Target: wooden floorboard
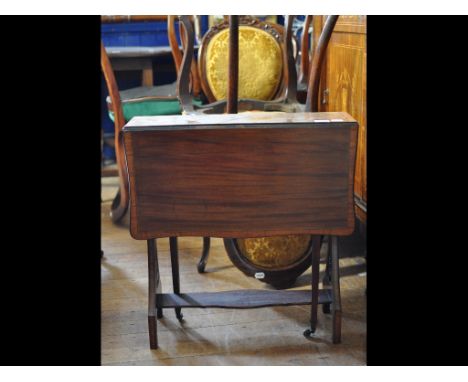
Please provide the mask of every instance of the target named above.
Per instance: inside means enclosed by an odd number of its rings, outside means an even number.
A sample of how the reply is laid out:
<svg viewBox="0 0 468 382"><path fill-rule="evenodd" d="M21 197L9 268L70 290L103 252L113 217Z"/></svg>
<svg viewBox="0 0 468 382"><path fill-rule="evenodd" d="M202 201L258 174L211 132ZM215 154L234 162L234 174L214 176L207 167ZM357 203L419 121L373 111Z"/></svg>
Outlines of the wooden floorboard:
<svg viewBox="0 0 468 382"><path fill-rule="evenodd" d="M158 321L159 350L149 350L147 319L147 269L146 242L134 240L128 232L128 218L123 226L112 225L109 215L110 203L117 189L117 178L102 178L102 245L104 256L101 265L102 365L364 365L366 361L366 287L365 262L362 257L340 258L343 318L342 335L342 344L333 345L331 341L332 325L331 315L326 315L319 309L317 332L308 340L301 334L308 326L310 315L310 306L285 306L250 309L193 308L182 310L184 317L183 323L176 319L174 309L165 309L164 318ZM214 292L241 289L272 290L269 286L255 279L246 277L230 261L226 253L221 239L213 239L206 274L197 274L196 267L202 248L202 238L179 238L181 293ZM157 243L163 293L173 293L170 265L169 239L158 239ZM310 290L310 269L298 278L293 290Z"/></svg>

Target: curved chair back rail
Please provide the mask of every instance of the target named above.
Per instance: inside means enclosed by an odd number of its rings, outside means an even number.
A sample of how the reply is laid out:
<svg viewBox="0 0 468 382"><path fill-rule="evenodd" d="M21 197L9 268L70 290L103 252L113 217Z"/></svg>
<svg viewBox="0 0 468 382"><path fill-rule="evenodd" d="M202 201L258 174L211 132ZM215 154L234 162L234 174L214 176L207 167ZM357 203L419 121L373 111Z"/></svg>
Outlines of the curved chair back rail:
<svg viewBox="0 0 468 382"><path fill-rule="evenodd" d="M129 195L128 192L128 175L121 132L125 122L123 112L121 99L112 67L108 56L105 49L104 45L101 40L101 67L106 83L111 101L114 106L114 116L115 144L116 160L118 165L119 181L119 192L112 204L112 218L114 222L121 220L126 213L128 208Z"/></svg>
<svg viewBox="0 0 468 382"><path fill-rule="evenodd" d="M297 113L293 114L275 113L245 114L137 117L128 123L123 131L130 183L131 204L131 233L134 238L147 240L152 238L176 236L201 236L245 238L295 234L334 235L346 235L352 233L354 225L353 185L357 130L357 122L345 113Z"/></svg>
<svg viewBox="0 0 468 382"><path fill-rule="evenodd" d="M167 15L167 25L169 45L170 45L173 58L177 74L180 70L180 67L182 59L182 53L177 40L175 29L175 23L178 16L171 15Z"/></svg>
<svg viewBox="0 0 468 382"><path fill-rule="evenodd" d="M305 109L309 111L315 112L319 110L318 102L319 96L319 89L321 72L329 41L339 16L335 15L328 16L321 34L316 48L313 55L308 84L308 89Z"/></svg>

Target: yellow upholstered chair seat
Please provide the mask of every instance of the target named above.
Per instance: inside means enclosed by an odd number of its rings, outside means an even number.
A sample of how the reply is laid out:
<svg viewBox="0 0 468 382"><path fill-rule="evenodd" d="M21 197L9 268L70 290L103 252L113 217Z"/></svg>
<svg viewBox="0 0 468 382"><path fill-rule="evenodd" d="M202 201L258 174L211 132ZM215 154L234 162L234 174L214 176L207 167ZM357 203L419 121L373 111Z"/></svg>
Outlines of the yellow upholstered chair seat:
<svg viewBox="0 0 468 382"><path fill-rule="evenodd" d="M308 249L311 237L310 235L290 235L286 236L282 236L258 238L237 239L239 251L253 264L269 269L276 269L286 267L295 263L304 257Z"/></svg>
<svg viewBox="0 0 468 382"><path fill-rule="evenodd" d="M239 69L238 98L248 98L262 100L270 100L275 96L282 78L283 63L281 47L274 37L267 32L260 29L247 26L239 26ZM212 93L216 100L227 99L228 69L228 54L229 30L225 29L214 36L209 42L206 53L206 79Z"/></svg>

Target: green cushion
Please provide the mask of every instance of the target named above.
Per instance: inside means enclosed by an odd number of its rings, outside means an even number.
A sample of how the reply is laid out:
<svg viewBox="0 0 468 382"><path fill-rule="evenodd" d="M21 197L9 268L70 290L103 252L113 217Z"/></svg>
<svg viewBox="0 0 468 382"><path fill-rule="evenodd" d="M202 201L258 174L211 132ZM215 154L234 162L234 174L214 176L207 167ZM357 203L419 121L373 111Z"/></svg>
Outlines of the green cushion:
<svg viewBox="0 0 468 382"><path fill-rule="evenodd" d="M182 113L179 101L177 100L149 100L145 101L126 103L122 104L124 117L127 122L132 118L136 116L146 116L169 115L178 115ZM198 106L202 105L201 100L194 99L193 104ZM114 121L114 113L109 110L109 116L112 121Z"/></svg>

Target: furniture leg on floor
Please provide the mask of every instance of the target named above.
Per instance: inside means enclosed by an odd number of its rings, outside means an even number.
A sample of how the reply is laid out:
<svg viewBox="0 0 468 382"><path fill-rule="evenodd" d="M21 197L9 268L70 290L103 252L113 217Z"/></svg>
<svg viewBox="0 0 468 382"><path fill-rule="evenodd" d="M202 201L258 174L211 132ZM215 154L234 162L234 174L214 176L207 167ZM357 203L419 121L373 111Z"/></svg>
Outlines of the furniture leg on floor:
<svg viewBox="0 0 468 382"><path fill-rule="evenodd" d="M203 246L202 255L199 262L197 266L197 269L199 273L204 273L205 269L208 259L210 247L210 237L203 237Z"/></svg>
<svg viewBox="0 0 468 382"><path fill-rule="evenodd" d="M179 268L178 252L178 248L177 237L170 237L170 247L171 261L171 265L173 284L173 290L175 294L180 294ZM175 310L176 316L178 320L182 320L183 316L181 312L181 308L177 307Z"/></svg>
<svg viewBox="0 0 468 382"><path fill-rule="evenodd" d="M333 343L336 344L341 342L341 318L342 314L341 309L340 282L339 267L338 246L337 237L332 235L331 240L331 247L332 269L332 302L333 324Z"/></svg>
<svg viewBox="0 0 468 382"><path fill-rule="evenodd" d="M326 265L325 274L322 280L323 287L327 287L331 286L331 272L332 266L331 245L331 238L332 237L328 236L328 244L327 248ZM323 304L322 306L322 310L324 314L327 314L331 313L330 306L330 304Z"/></svg>
<svg viewBox="0 0 468 382"><path fill-rule="evenodd" d="M320 257L320 253L321 239L320 235L313 236L312 269L311 290L312 294L311 299L311 318L310 322L311 328L306 330L303 334L308 337L315 332L317 323L318 298L319 290L319 275Z"/></svg>
<svg viewBox="0 0 468 382"><path fill-rule="evenodd" d="M160 279L158 262L157 257L156 239L151 239L147 240L148 256L148 283L149 287L148 296L148 317L149 333L150 349L158 349L157 330L157 324L156 313L159 319L159 310L156 304L157 289L160 285Z"/></svg>

